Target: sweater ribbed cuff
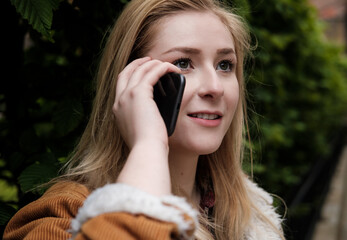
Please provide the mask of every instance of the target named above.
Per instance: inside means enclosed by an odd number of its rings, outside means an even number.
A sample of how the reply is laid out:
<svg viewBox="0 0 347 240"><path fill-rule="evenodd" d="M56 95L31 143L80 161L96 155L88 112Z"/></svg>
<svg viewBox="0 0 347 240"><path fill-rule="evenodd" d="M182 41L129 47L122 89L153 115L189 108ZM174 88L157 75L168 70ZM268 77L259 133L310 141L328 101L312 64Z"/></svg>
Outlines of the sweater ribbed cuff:
<svg viewBox="0 0 347 240"><path fill-rule="evenodd" d="M97 189L90 194L85 201L83 206L79 210L75 218L71 222L71 230L73 239L78 233L83 223L94 217L95 217L104 213L117 212L125 212L136 215L138 214L142 214L161 221L175 223L181 236L188 238L188 232L191 232L198 224L197 216L198 214L184 198L171 195L161 197L157 197L125 184L117 183L115 184L109 184Z"/></svg>

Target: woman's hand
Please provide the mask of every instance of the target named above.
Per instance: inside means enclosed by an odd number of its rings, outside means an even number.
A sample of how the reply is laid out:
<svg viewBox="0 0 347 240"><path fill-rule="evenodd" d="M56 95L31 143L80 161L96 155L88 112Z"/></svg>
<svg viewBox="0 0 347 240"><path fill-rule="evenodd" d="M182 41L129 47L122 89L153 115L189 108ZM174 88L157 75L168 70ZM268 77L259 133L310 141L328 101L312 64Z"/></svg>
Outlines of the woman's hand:
<svg viewBox="0 0 347 240"><path fill-rule="evenodd" d="M115 102L113 108L118 127L122 135L130 150L130 153L123 169L118 177L117 181L128 184L155 195L166 195L171 193L171 188L170 175L168 163L168 137L166 127L154 100L153 99L153 87L160 77L169 72L175 72L180 73L180 69L169 63L156 60L151 60L148 56L131 62L119 75L118 79Z"/></svg>
<svg viewBox="0 0 347 240"><path fill-rule="evenodd" d="M153 99L153 87L162 75L169 72L180 72L180 69L169 63L156 60L151 60L148 56L131 62L119 75L117 85L115 102L113 107L113 111L116 117L117 124L125 141L131 150L136 144L143 142L159 141L166 145L168 144L168 140L167 133L164 122Z"/></svg>

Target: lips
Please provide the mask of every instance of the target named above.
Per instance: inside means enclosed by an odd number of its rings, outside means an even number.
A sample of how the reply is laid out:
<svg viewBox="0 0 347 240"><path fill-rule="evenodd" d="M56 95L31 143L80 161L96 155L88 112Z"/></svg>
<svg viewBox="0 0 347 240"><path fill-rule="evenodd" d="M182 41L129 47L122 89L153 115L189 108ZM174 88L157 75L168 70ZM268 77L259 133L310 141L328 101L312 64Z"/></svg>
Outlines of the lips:
<svg viewBox="0 0 347 240"><path fill-rule="evenodd" d="M188 114L188 116L195 118L203 119L208 120L213 120L221 118L222 117L218 114L214 114L202 113L196 113L192 114Z"/></svg>
<svg viewBox="0 0 347 240"><path fill-rule="evenodd" d="M193 122L201 126L210 128L211 127L215 127L219 126L222 122L222 119L223 115L221 112L217 111L201 111L197 112L189 113L188 116Z"/></svg>

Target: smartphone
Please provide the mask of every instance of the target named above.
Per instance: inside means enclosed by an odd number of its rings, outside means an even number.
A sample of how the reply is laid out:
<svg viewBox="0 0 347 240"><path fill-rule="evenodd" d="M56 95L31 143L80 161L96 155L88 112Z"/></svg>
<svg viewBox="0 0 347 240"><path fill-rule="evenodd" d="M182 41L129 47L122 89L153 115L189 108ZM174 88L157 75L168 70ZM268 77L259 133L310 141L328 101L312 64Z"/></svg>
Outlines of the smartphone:
<svg viewBox="0 0 347 240"><path fill-rule="evenodd" d="M175 129L177 119L179 112L185 86L185 79L184 75L176 73L167 73L158 80L154 87L153 93L154 99L158 107L160 113L165 123L168 135L168 137L172 135Z"/></svg>

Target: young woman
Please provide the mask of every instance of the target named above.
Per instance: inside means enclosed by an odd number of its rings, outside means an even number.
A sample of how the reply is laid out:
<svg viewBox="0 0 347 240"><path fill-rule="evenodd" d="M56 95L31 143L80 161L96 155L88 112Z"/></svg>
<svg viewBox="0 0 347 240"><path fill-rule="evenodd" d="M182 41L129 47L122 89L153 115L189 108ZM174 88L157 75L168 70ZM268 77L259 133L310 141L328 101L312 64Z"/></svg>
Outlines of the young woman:
<svg viewBox="0 0 347 240"><path fill-rule="evenodd" d="M91 118L78 146L66 167L65 174L38 200L25 207L16 214L6 228L4 239L68 239L231 239L284 239L281 227L281 218L275 213L270 195L253 183L242 171L241 166L245 95L243 75L243 60L249 49L249 37L244 23L239 17L220 6L217 0L132 0L122 13L110 34L99 68L97 91ZM169 72L185 74L186 86L175 131L171 137L167 136L166 128L153 98L153 87L160 77Z"/></svg>

